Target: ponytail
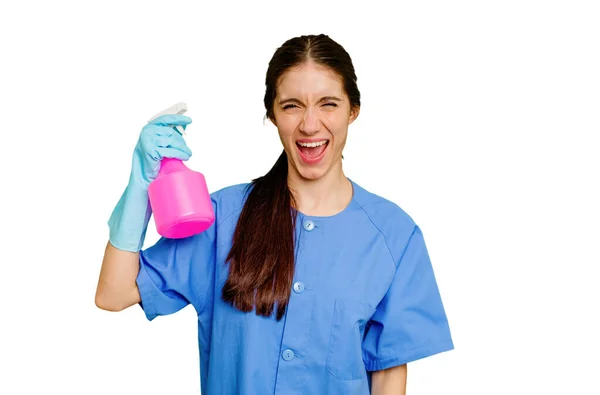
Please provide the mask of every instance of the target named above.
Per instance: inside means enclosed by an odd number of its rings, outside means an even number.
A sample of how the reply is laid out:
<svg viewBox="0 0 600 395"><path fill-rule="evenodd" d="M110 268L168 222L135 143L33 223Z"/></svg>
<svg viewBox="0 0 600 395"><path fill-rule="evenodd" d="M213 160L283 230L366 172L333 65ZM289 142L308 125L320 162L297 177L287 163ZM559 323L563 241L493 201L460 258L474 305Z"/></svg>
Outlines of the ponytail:
<svg viewBox="0 0 600 395"><path fill-rule="evenodd" d="M222 299L243 312L249 312L256 308L256 315L269 317L277 307L277 321L283 317L287 307L295 269L294 255L295 249L295 226L297 214L294 201L287 182L288 170L288 159L284 150L271 170L265 175L252 181L250 191L239 218L233 237L233 244L226 261L229 265L229 275L222 291Z"/></svg>

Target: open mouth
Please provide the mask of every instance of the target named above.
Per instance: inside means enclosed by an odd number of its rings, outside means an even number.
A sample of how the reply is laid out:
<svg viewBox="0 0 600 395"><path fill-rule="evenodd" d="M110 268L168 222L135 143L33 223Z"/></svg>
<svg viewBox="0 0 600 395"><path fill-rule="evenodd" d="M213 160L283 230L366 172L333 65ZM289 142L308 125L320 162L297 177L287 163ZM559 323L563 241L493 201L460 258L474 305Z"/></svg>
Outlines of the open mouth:
<svg viewBox="0 0 600 395"><path fill-rule="evenodd" d="M320 140L312 141L299 141L295 143L299 151L301 157L304 162L311 164L318 163L324 156L330 140L324 139Z"/></svg>

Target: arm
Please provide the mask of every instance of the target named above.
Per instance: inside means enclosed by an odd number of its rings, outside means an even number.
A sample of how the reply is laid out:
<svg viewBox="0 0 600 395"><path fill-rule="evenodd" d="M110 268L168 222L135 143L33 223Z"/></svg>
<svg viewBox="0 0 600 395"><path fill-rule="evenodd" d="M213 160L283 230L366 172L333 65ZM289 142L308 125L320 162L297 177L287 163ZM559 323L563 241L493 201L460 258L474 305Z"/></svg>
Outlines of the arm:
<svg viewBox="0 0 600 395"><path fill-rule="evenodd" d="M406 364L443 352L452 350L454 347L445 311L421 230L415 226L397 265L395 277L386 294L371 319L370 324L363 340L363 355L367 370L372 372L372 380L373 394L384 395L391 393L405 394L406 372Z"/></svg>
<svg viewBox="0 0 600 395"><path fill-rule="evenodd" d="M387 369L373 372L372 375L371 391L372 395L406 395L407 365L405 364Z"/></svg>
<svg viewBox="0 0 600 395"><path fill-rule="evenodd" d="M179 133L174 133L173 126L184 126L192 122L190 118L179 115L163 115L150 122L142 129L134 151L131 171L128 184L114 209L108 222L110 233L103 260L95 298L96 305L103 310L120 311L141 301L140 293L136 282L140 265L140 255L151 214L151 210L148 193L148 188L152 180L156 178L163 158L189 159L191 152Z"/></svg>
<svg viewBox="0 0 600 395"><path fill-rule="evenodd" d="M136 280L139 270L139 252L131 252L117 249L109 242L106 247L99 278L95 298L95 302L96 306L104 310L111 311L120 311L135 304L140 302L140 296L136 282Z"/></svg>

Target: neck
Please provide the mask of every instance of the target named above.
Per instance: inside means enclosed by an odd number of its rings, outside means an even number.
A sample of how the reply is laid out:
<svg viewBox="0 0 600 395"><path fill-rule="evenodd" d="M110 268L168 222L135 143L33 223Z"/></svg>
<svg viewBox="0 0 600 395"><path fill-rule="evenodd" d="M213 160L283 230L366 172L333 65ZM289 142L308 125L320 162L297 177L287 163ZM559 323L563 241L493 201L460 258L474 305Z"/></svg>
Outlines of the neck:
<svg viewBox="0 0 600 395"><path fill-rule="evenodd" d="M325 175L320 178L313 180L303 178L290 163L288 167L288 184L296 202L296 209L304 214L312 216L331 216L343 211L350 202L353 195L353 189L351 183L345 175L341 163L331 168Z"/></svg>

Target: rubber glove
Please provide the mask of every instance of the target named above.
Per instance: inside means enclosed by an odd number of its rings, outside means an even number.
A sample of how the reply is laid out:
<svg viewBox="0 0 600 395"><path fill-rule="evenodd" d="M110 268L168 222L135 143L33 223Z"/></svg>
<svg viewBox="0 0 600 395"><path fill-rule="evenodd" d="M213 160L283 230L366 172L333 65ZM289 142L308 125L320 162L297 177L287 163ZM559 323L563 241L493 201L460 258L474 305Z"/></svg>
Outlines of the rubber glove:
<svg viewBox="0 0 600 395"><path fill-rule="evenodd" d="M152 213L148 194L148 188L150 184L157 176L160 169L160 163L163 158L175 158L185 161L191 157L192 153L179 132L175 129L176 125L182 126L184 130L192 121L188 116L167 114L159 117L149 123L142 129L133 154L132 166L128 184L113 211L108 222L110 231L109 240L112 245L119 249L132 252L139 252L143 245L150 218Z"/></svg>

